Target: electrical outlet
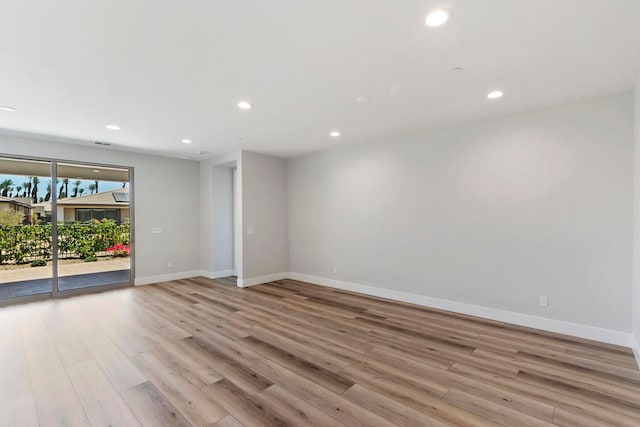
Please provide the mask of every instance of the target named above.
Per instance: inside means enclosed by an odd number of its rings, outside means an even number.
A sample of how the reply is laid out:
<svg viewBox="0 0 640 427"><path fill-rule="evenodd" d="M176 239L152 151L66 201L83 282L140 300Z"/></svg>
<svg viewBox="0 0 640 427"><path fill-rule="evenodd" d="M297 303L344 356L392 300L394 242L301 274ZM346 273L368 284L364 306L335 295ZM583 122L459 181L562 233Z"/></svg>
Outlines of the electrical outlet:
<svg viewBox="0 0 640 427"><path fill-rule="evenodd" d="M335 265L333 268L333 273L337 273L337 268Z"/></svg>
<svg viewBox="0 0 640 427"><path fill-rule="evenodd" d="M247 234L253 234L253 228L247 228Z"/></svg>
<svg viewBox="0 0 640 427"><path fill-rule="evenodd" d="M548 297L546 296L540 296L539 301L539 305L543 307L547 307L548 305Z"/></svg>
<svg viewBox="0 0 640 427"><path fill-rule="evenodd" d="M168 261L167 264L168 268L172 268L173 267L173 263L172 261Z"/></svg>

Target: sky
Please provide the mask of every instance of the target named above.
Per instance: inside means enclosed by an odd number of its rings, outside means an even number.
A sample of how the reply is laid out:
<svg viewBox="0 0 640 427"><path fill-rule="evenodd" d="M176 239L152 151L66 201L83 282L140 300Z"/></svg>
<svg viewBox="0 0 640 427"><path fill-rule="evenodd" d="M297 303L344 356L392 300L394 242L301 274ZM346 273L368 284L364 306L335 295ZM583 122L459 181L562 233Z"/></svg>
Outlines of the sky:
<svg viewBox="0 0 640 427"><path fill-rule="evenodd" d="M28 181L28 180L25 176L0 174L0 182L8 179L12 180L14 184L13 187L20 186L24 187L24 183ZM99 181L98 187L100 192L108 191L122 188L122 182ZM40 181L38 185L38 198L46 196L47 188L50 178L48 177L39 177ZM80 180L81 182L80 188L85 188L83 195L89 195L90 193L88 188L89 184L93 184L94 180ZM75 185L72 183L76 180L69 180L69 191L70 195L73 195ZM56 195L57 195L62 184L60 182ZM16 195L14 190L14 192L14 198Z"/></svg>

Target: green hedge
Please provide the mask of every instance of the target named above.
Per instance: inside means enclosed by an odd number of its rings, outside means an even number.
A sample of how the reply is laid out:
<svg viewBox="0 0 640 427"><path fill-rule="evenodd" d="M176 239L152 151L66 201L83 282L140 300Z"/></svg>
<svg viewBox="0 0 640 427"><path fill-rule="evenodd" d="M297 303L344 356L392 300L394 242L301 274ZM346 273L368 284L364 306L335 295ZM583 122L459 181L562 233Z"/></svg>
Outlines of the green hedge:
<svg viewBox="0 0 640 427"><path fill-rule="evenodd" d="M94 256L117 244L130 245L130 226L128 221L118 225L114 220L104 220L85 223L76 222L64 224L58 223L58 250L60 258L85 258ZM51 224L40 224L38 225L6 226L0 226L0 263L27 263L38 259L47 260L51 259L52 254L51 237Z"/></svg>

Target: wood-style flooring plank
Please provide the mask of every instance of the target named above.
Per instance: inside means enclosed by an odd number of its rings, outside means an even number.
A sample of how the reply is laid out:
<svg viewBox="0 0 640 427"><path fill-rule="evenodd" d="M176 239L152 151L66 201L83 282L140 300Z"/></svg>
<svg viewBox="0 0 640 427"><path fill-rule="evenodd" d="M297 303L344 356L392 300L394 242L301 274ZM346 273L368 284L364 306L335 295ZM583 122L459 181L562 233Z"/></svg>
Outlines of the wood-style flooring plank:
<svg viewBox="0 0 640 427"><path fill-rule="evenodd" d="M640 426L640 373L630 349L544 331L286 279L244 289L235 287L233 279L212 280L199 277L71 298L0 308L0 426L95 426L111 425L233 427L270 426L351 426L356 427L427 426Z"/></svg>
<svg viewBox="0 0 640 427"><path fill-rule="evenodd" d="M38 427L39 425L34 399L31 393L21 395L3 400L0 400L0 426L5 427Z"/></svg>
<svg viewBox="0 0 640 427"><path fill-rule="evenodd" d="M187 427L192 426L186 419L166 397L150 382L146 382L120 392L140 423L144 426L173 427Z"/></svg>

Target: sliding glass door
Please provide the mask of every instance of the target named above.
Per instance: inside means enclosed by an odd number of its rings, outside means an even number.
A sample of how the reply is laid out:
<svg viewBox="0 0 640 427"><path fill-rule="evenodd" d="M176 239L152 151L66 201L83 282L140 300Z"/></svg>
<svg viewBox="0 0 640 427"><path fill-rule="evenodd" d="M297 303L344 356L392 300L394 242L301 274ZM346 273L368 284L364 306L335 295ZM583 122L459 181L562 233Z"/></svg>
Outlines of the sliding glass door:
<svg viewBox="0 0 640 427"><path fill-rule="evenodd" d="M40 159L36 160L0 157L0 304L16 301L59 296L131 285L133 281L133 222L132 169L128 168Z"/></svg>
<svg viewBox="0 0 640 427"><path fill-rule="evenodd" d="M14 159L0 156L0 302L11 299L24 299L32 296L51 294L53 290L53 268L52 227L51 220L47 218L44 212L45 200L48 196L47 189L51 182L51 162Z"/></svg>
<svg viewBox="0 0 640 427"><path fill-rule="evenodd" d="M131 268L130 257L131 247L130 180L129 169L58 162L56 174L58 185L56 205L57 218L58 272L58 292L62 292L108 285L129 283L131 279Z"/></svg>

